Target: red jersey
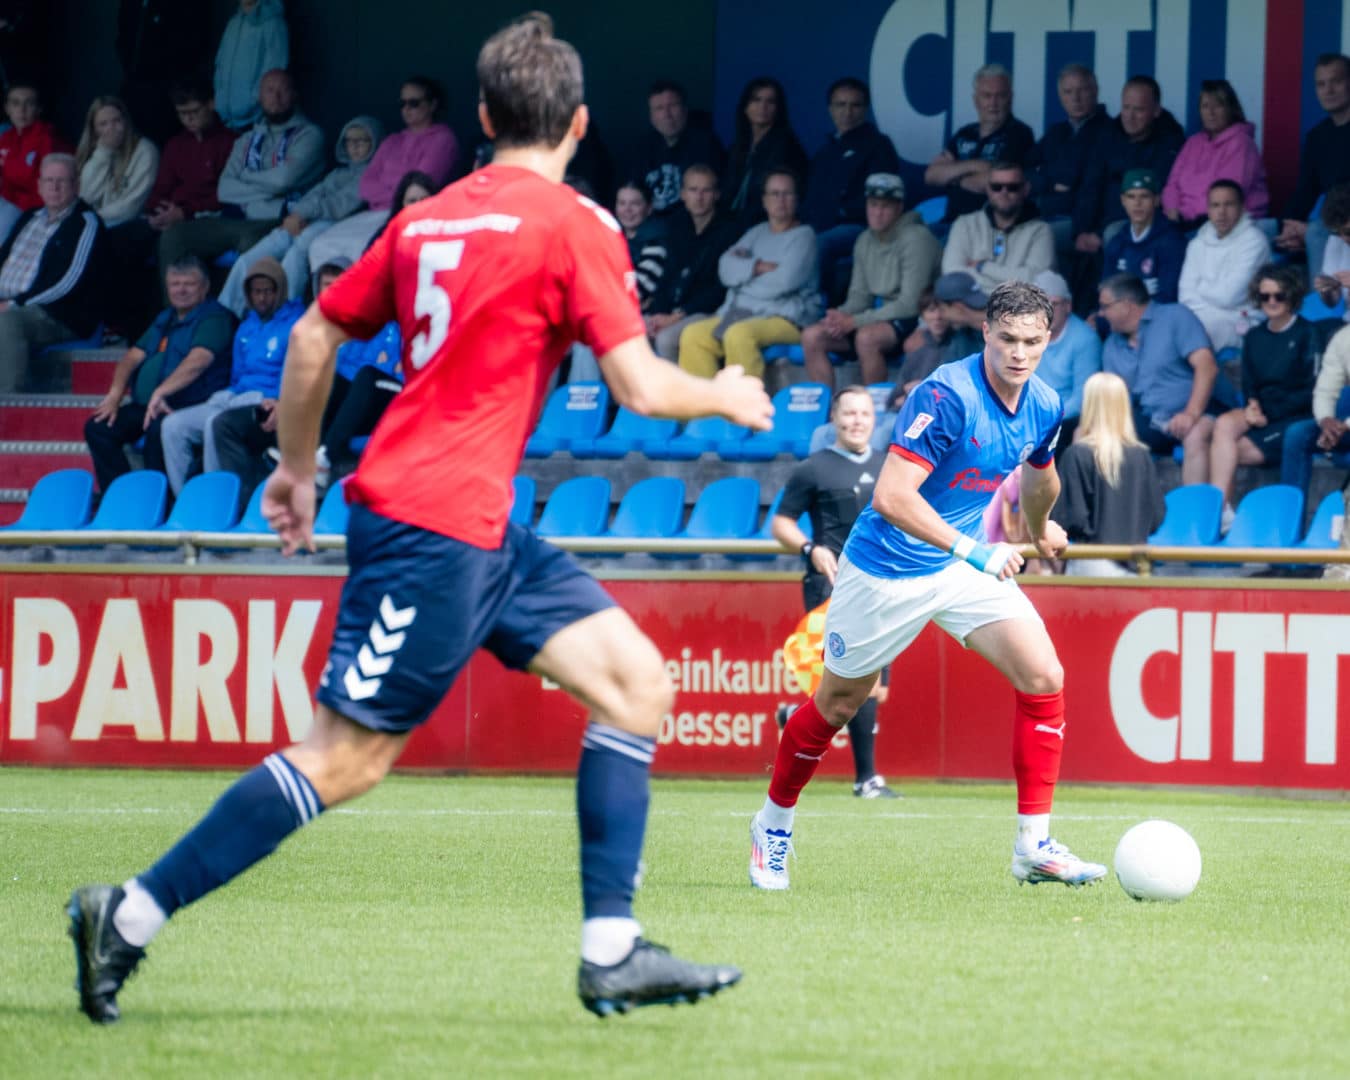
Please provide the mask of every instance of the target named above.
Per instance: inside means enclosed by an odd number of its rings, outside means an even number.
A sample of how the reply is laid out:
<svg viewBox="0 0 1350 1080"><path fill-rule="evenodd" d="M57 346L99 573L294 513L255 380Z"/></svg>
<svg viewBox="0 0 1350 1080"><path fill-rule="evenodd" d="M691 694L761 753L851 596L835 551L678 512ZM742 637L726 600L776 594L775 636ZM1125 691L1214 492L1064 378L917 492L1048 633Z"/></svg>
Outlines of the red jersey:
<svg viewBox="0 0 1350 1080"><path fill-rule="evenodd" d="M346 487L347 497L382 515L490 550L501 545L512 501L512 479L542 407L546 383L571 343L580 340L600 356L644 332L626 240L613 216L576 192L524 168L490 165L401 213L358 262L319 297L322 314L355 338L370 338L389 320L397 320L402 334L405 388L387 407Z"/></svg>

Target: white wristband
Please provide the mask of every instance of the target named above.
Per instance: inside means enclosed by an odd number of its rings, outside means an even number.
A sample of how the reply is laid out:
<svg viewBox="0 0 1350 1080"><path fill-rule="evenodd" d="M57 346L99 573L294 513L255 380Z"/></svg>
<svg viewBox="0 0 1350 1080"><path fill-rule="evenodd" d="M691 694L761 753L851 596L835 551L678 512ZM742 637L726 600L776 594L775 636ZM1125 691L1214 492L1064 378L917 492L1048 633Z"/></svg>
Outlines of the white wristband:
<svg viewBox="0 0 1350 1080"><path fill-rule="evenodd" d="M949 551L954 557L963 561L967 560L976 547L976 541L965 535L958 535Z"/></svg>

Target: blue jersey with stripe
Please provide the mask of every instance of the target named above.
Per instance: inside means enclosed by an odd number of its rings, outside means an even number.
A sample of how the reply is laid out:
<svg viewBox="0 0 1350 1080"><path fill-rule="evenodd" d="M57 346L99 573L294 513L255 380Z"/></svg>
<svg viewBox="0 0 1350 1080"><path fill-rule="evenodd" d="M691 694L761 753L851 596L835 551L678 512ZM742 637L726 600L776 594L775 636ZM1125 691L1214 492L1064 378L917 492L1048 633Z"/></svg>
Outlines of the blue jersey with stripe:
<svg viewBox="0 0 1350 1080"><path fill-rule="evenodd" d="M1059 395L1034 374L1024 387L1016 409L1010 412L993 391L986 375L982 351L940 367L910 394L896 421L890 450L931 470L918 492L953 528L979 542L984 539L983 514L999 485L1022 462L1041 469L1053 463L1053 450L1063 413ZM849 560L866 573L883 578L900 578L932 574L954 561L951 555L901 531L869 505L857 519L844 550Z"/></svg>

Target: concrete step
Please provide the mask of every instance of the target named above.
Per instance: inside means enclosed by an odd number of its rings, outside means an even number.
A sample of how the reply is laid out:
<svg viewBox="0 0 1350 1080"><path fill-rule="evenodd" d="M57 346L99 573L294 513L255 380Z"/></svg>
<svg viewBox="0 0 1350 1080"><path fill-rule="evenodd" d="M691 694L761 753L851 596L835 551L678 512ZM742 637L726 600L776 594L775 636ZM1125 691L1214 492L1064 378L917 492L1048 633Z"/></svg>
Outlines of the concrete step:
<svg viewBox="0 0 1350 1080"><path fill-rule="evenodd" d="M0 441L0 484L5 489L27 492L43 476L58 469L77 468L92 473L93 468L86 444L82 441Z"/></svg>
<svg viewBox="0 0 1350 1080"><path fill-rule="evenodd" d="M42 441L47 440L82 441L85 422L102 397L95 395L10 394L0 396L0 441Z"/></svg>

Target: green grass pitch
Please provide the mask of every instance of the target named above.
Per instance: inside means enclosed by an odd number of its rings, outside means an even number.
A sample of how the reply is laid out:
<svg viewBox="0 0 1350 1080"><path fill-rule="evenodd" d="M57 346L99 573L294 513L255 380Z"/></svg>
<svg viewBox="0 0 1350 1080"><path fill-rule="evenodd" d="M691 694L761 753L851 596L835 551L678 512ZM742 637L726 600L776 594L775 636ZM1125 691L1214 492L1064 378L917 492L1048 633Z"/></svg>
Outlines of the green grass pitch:
<svg viewBox="0 0 1350 1080"><path fill-rule="evenodd" d="M0 770L0 1076L11 1077L479 1076L584 1077L1019 1077L1034 1073L1154 1077L1350 1076L1350 807L1343 803L1070 787L1061 791L1055 833L1082 855L1107 862L1127 826L1152 815L1178 821L1196 837L1206 862L1198 891L1178 906L1134 903L1110 880L1090 890L1017 886L1008 874L1011 786L908 785L904 802L859 802L838 782L818 782L799 810L792 892L760 894L747 886L747 818L762 799L763 783L657 781L638 913L651 937L694 959L736 962L746 970L742 985L695 1007L651 1008L601 1022L580 1009L574 994L579 901L571 782L560 779L396 777L350 808L326 815L244 878L175 918L121 996L123 1022L98 1029L77 1012L62 908L71 886L94 880L119 881L148 863L207 807L226 779L223 775Z"/></svg>

